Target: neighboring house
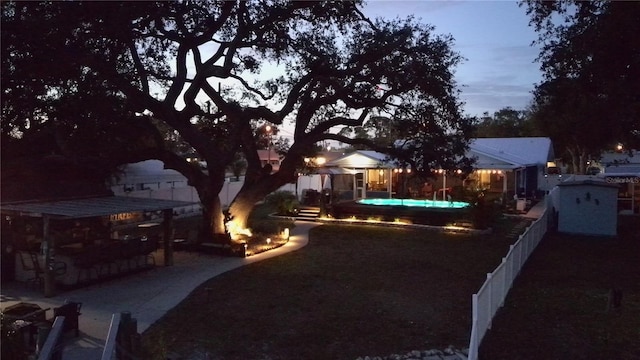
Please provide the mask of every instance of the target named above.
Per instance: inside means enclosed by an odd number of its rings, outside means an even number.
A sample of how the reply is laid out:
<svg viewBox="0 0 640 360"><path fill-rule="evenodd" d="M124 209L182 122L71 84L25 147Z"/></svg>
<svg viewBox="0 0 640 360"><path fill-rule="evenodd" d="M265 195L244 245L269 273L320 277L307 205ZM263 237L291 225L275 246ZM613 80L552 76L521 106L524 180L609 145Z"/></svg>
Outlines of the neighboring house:
<svg viewBox="0 0 640 360"><path fill-rule="evenodd" d="M263 167L268 164L271 164L272 168L272 172L278 171L281 162L281 158L279 154L273 149L267 150L257 150L260 161Z"/></svg>
<svg viewBox="0 0 640 360"><path fill-rule="evenodd" d="M148 160L124 165L122 173L112 179L111 189L115 194L124 195L134 191L151 190L155 191L187 187L187 179L182 174L175 170L171 169L166 169L163 162L159 160Z"/></svg>
<svg viewBox="0 0 640 360"><path fill-rule="evenodd" d="M349 189L352 199L371 197L393 197L406 187L410 196L444 198L447 191L451 186L461 185L470 188L502 193L506 195L531 196L548 189L545 177L554 158L553 146L550 139L541 137L525 137L523 138L479 138L472 141L466 156L476 160L475 169L464 181L457 176L457 171L448 174L436 169L434 173L435 180L420 186L413 184L406 185L410 170L401 168L394 161L387 161L387 155L373 151L356 151L326 163L325 167L335 167L344 168L355 172L355 178ZM350 196L341 194L340 198L345 199Z"/></svg>
<svg viewBox="0 0 640 360"><path fill-rule="evenodd" d="M175 170L165 168L163 162L159 160L147 160L139 162L128 164L123 167L122 173L112 178L110 184L112 193L117 196L122 196L157 199L183 201L195 204L180 208L174 209L177 215L188 214L200 211L200 206L194 203L199 203L199 197L195 188L189 185L187 179L182 174Z"/></svg>
<svg viewBox="0 0 640 360"><path fill-rule="evenodd" d="M599 162L596 164L601 170L598 176L604 178L605 182L619 185L618 202L619 210L625 213L640 213L640 151L632 150L629 152L611 152L603 154Z"/></svg>

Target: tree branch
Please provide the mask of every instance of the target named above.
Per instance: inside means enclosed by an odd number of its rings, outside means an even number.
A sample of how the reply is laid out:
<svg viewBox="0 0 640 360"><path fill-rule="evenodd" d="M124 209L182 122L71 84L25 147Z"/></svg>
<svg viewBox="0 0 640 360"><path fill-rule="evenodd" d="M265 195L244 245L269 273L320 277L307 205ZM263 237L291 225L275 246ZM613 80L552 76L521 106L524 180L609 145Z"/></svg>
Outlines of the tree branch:
<svg viewBox="0 0 640 360"><path fill-rule="evenodd" d="M183 89L186 82L187 72L187 67L186 63L187 53L188 50L181 44L178 48L178 53L176 57L176 76L173 83L168 91L166 96L166 100L173 105L177 102L177 98L181 93Z"/></svg>
<svg viewBox="0 0 640 360"><path fill-rule="evenodd" d="M140 83L142 88L145 93L150 93L146 69L144 67L140 59L133 41L128 44L129 45L129 50L131 54L135 67L139 74Z"/></svg>

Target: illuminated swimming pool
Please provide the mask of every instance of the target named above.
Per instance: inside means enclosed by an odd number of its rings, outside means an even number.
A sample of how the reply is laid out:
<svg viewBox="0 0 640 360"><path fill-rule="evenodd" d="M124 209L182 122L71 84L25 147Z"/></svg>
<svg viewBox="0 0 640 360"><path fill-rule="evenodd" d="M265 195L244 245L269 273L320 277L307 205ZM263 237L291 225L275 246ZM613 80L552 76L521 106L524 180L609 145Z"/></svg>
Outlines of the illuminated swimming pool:
<svg viewBox="0 0 640 360"><path fill-rule="evenodd" d="M463 217L463 215L469 208L469 203L458 201L441 201L409 199L368 198L356 201L344 202L333 205L333 214L336 218L343 219L351 218L366 219L372 218L384 221L395 221L399 219L406 220L416 224L439 225L445 225Z"/></svg>
<svg viewBox="0 0 640 360"><path fill-rule="evenodd" d="M403 199L393 198L391 199L373 198L364 199L358 200L357 203L365 205L388 206L402 206L411 207L434 208L464 208L470 204L466 202L454 201L425 200L409 199Z"/></svg>

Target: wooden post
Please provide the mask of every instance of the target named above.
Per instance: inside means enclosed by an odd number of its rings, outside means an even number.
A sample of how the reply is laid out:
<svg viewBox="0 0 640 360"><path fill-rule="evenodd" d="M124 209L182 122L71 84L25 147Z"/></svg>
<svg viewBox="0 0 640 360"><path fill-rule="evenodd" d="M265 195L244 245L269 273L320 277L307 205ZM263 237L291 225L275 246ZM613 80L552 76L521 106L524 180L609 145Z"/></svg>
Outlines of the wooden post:
<svg viewBox="0 0 640 360"><path fill-rule="evenodd" d="M44 270L44 297L51 297L55 295L55 281L53 267L54 265L52 257L54 253L53 246L54 245L51 237L49 233L49 220L50 220L48 215L43 215L43 240Z"/></svg>
<svg viewBox="0 0 640 360"><path fill-rule="evenodd" d="M165 209L163 212L163 220L164 258L164 262L165 266L173 266L173 241L172 237L173 231L173 209Z"/></svg>

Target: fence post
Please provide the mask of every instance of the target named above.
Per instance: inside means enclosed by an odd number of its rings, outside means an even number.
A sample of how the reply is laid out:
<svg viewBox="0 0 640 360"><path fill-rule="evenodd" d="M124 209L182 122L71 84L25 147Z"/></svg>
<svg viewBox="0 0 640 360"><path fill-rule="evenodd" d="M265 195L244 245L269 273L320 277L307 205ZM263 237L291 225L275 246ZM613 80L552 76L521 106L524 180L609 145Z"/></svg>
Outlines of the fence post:
<svg viewBox="0 0 640 360"><path fill-rule="evenodd" d="M38 356L38 360L46 360L61 359L62 347L59 345L61 344L60 340L64 330L65 316L57 316L55 319L51 329L47 335L46 339L39 350ZM40 341L40 334L38 334L39 339Z"/></svg>
<svg viewBox="0 0 640 360"><path fill-rule="evenodd" d="M502 263L503 269L504 269L502 278L500 292L501 290L500 297L500 302L499 307L503 307L506 298L507 288L506 284L507 280L508 270L507 271L506 257L502 257Z"/></svg>
<svg viewBox="0 0 640 360"><path fill-rule="evenodd" d="M469 351L468 356L469 354L469 360L476 360L478 355L479 342L478 335L478 294L472 294L472 325L470 342Z"/></svg>
<svg viewBox="0 0 640 360"><path fill-rule="evenodd" d="M117 346L117 336L121 318L121 314L117 313L113 313L111 322L104 348L101 360L111 360L113 356L113 353Z"/></svg>
<svg viewBox="0 0 640 360"><path fill-rule="evenodd" d="M137 320L131 317L131 312L122 312L121 315L120 324L118 328L118 332L116 338L116 359L137 359L141 348L140 343L139 335L137 332Z"/></svg>
<svg viewBox="0 0 640 360"><path fill-rule="evenodd" d="M487 285L488 285L487 289L489 301L488 302L488 315L489 313L488 320L487 329L491 329L492 320L493 316L493 310L492 312L493 304L492 306L493 300L492 292L493 294L492 285L493 287L492 274L488 272L487 277Z"/></svg>
<svg viewBox="0 0 640 360"><path fill-rule="evenodd" d="M519 254L518 273L519 273L524 263L525 260L526 262L526 256L524 260L523 259L523 252L526 251L526 243L525 245L523 238L525 237L522 235L521 234L518 241L519 243Z"/></svg>
<svg viewBox="0 0 640 360"><path fill-rule="evenodd" d="M515 249L514 251L515 246L514 245L510 245L510 249L508 253L509 265L509 289L511 289L512 288L515 277L516 272L514 270L514 257Z"/></svg>

